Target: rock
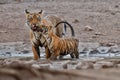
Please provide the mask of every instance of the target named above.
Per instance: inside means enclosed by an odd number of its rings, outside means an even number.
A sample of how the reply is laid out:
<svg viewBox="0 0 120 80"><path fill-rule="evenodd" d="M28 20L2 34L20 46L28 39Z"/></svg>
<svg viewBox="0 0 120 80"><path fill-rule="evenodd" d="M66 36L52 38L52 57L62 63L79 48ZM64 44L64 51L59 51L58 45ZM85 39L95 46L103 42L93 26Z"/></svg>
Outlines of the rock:
<svg viewBox="0 0 120 80"><path fill-rule="evenodd" d="M93 64L94 69L101 69L102 67L102 65L100 64Z"/></svg>
<svg viewBox="0 0 120 80"><path fill-rule="evenodd" d="M96 54L100 52L98 51L96 47L95 49L91 50L89 54Z"/></svg>
<svg viewBox="0 0 120 80"><path fill-rule="evenodd" d="M79 63L76 61L71 61L73 62L69 62L67 65L67 69L76 69L76 65Z"/></svg>
<svg viewBox="0 0 120 80"><path fill-rule="evenodd" d="M113 42L109 43L105 46L110 46L108 47L112 46L115 46L115 43L111 43Z"/></svg>
<svg viewBox="0 0 120 80"><path fill-rule="evenodd" d="M16 64L22 64L23 62L19 60L14 58L15 59L12 59L8 58L10 59L6 59L3 61L3 65L7 65Z"/></svg>
<svg viewBox="0 0 120 80"><path fill-rule="evenodd" d="M120 64L116 64L116 67L120 68Z"/></svg>
<svg viewBox="0 0 120 80"><path fill-rule="evenodd" d="M27 60L29 61L24 61L25 64L32 64L36 62L35 60Z"/></svg>
<svg viewBox="0 0 120 80"><path fill-rule="evenodd" d="M110 68L114 66L114 63L113 62L103 61L99 61L94 64L94 69L106 68Z"/></svg>
<svg viewBox="0 0 120 80"><path fill-rule="evenodd" d="M95 32L95 35L102 35L102 33L100 32Z"/></svg>
<svg viewBox="0 0 120 80"><path fill-rule="evenodd" d="M0 33L7 33L7 31L0 31Z"/></svg>
<svg viewBox="0 0 120 80"><path fill-rule="evenodd" d="M24 53L26 53L24 54L31 52L28 50L24 50L20 52Z"/></svg>
<svg viewBox="0 0 120 80"><path fill-rule="evenodd" d="M93 28L88 25L86 27L85 25L84 31L93 31Z"/></svg>
<svg viewBox="0 0 120 80"><path fill-rule="evenodd" d="M74 23L78 23L80 21L76 19L72 22Z"/></svg>
<svg viewBox="0 0 120 80"><path fill-rule="evenodd" d="M109 47L117 45L113 42L109 43L110 42L100 42L100 46L105 46Z"/></svg>
<svg viewBox="0 0 120 80"><path fill-rule="evenodd" d="M111 15L115 15L116 13L115 12L111 12Z"/></svg>
<svg viewBox="0 0 120 80"><path fill-rule="evenodd" d="M108 53L108 52L110 49L110 47L105 47L103 46L96 49L100 52L99 53L103 54Z"/></svg>
<svg viewBox="0 0 120 80"><path fill-rule="evenodd" d="M62 64L63 68L66 69L67 69L67 65L71 62L69 59L68 61L64 61Z"/></svg>
<svg viewBox="0 0 120 80"><path fill-rule="evenodd" d="M76 67L76 69L89 69L93 68L93 63L91 62L79 62Z"/></svg>
<svg viewBox="0 0 120 80"><path fill-rule="evenodd" d="M110 52L112 53L116 53L120 52L120 48L116 45L115 46L111 46Z"/></svg>
<svg viewBox="0 0 120 80"><path fill-rule="evenodd" d="M40 68L44 69L42 68L49 69L50 68L50 64L42 64L38 65L40 66Z"/></svg>
<svg viewBox="0 0 120 80"><path fill-rule="evenodd" d="M12 63L12 60L10 59L6 59L3 61L4 65L7 65Z"/></svg>
<svg viewBox="0 0 120 80"><path fill-rule="evenodd" d="M119 6L120 5L115 5L115 8L118 8Z"/></svg>
<svg viewBox="0 0 120 80"><path fill-rule="evenodd" d="M59 62L55 62L51 64L50 67L52 69L57 69L55 70L63 69L63 67L61 63Z"/></svg>
<svg viewBox="0 0 120 80"><path fill-rule="evenodd" d="M76 66L72 64L67 64L67 68L68 70L71 69L76 69Z"/></svg>
<svg viewBox="0 0 120 80"><path fill-rule="evenodd" d="M32 64L32 67L35 68L39 69L41 67L37 64Z"/></svg>
<svg viewBox="0 0 120 80"><path fill-rule="evenodd" d="M98 38L98 36L94 35L93 34L92 38Z"/></svg>
<svg viewBox="0 0 120 80"><path fill-rule="evenodd" d="M10 57L11 55L12 57L11 52L7 52L5 53L7 57L8 55Z"/></svg>

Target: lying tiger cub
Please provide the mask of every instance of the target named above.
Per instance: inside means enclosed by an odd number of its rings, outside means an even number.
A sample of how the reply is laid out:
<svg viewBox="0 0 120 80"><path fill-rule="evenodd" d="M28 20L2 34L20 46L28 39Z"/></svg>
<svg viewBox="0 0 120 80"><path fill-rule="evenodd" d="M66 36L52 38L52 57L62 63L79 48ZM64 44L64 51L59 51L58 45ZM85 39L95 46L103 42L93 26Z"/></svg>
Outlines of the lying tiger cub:
<svg viewBox="0 0 120 80"><path fill-rule="evenodd" d="M47 47L49 48L51 54L50 59L53 60L57 58L58 56L62 56L65 55L70 54L72 58L79 58L78 48L79 40L74 38L61 38L59 37L55 34L54 34L52 30L54 29L50 29L50 26L49 28L46 26L41 27L44 29L42 30L41 29L38 33L41 33L40 31L43 31L42 34L42 35L45 39L47 43Z"/></svg>

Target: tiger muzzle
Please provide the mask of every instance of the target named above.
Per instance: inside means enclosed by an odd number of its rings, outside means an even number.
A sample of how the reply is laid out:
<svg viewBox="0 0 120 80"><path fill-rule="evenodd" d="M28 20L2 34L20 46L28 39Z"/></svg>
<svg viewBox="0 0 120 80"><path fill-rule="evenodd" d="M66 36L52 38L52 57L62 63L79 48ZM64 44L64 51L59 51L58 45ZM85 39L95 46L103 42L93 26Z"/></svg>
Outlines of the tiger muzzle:
<svg viewBox="0 0 120 80"><path fill-rule="evenodd" d="M33 31L37 31L38 26L35 24L31 26L31 28Z"/></svg>

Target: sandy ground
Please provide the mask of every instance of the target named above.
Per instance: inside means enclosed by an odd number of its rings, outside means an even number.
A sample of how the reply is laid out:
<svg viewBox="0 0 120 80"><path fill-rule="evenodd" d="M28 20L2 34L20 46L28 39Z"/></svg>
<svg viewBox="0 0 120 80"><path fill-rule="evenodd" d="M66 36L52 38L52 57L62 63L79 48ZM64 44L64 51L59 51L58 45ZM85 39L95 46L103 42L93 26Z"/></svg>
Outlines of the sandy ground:
<svg viewBox="0 0 120 80"><path fill-rule="evenodd" d="M120 1L118 0L29 0L8 0L3 0L1 1L0 2L0 51L4 51L3 49L7 50L11 50L14 52L5 52L8 56L12 54L16 51L18 51L17 55L18 54L20 55L23 53L30 53L31 51L31 44L29 38L29 28L25 26L25 15L24 10L27 9L31 11L32 12L36 12L41 10L41 8L44 12L44 16L49 15L56 15L69 22L74 28L76 37L81 41L79 42L84 42L81 44L88 43L96 43L93 45L91 44L90 47L100 47L98 43L114 45L115 44L120 45L120 35L119 37L120 31ZM119 80L119 73L120 59L104 59L100 60L87 58L85 59L73 60L71 61L70 59L61 61L57 61L55 62L60 62L60 65L53 62L52 64L47 62L43 59L37 60L39 61L34 61L33 58L29 57L31 58L21 58L23 59L15 58L0 58L0 76L1 74L0 79L2 79L12 77L11 80L16 80L14 79L22 80L26 80L26 76L30 76L33 77L29 80L36 80L40 79L44 80L53 79L58 80L62 78L63 79L70 80L70 75L71 76L71 80L80 80L78 79L85 80ZM55 68L60 69L62 68L62 72L50 70L46 71L47 70L41 70L41 67L46 69L51 67L49 64L55 69ZM28 66L28 65L33 67L28 67L30 68L23 66L17 67L14 64L24 65ZM118 48L117 46L117 50L113 50L113 54L115 52L120 52L120 47ZM30 74L29 75L21 76L24 72L25 71ZM78 70L69 70L63 71L63 69L73 69L73 68ZM59 77L54 78L55 73L58 73L55 75ZM24 70L19 73L17 73L21 70ZM111 75L107 78L106 75ZM68 33L70 32L68 29ZM69 75L69 76L65 76L65 75ZM13 71L14 73L10 72ZM18 42L17 44L15 43ZM46 65L41 65L44 64ZM10 66L13 65L15 66ZM3 67L6 66L5 68Z"/></svg>
<svg viewBox="0 0 120 80"><path fill-rule="evenodd" d="M55 0L51 1L53 0L49 1L30 2L12 3L12 1L11 4L0 4L0 42L11 42L18 41L29 42L29 27L28 29L25 25L25 15L24 11L25 9L29 9L32 12L36 12L42 10L40 9L44 10L44 15L56 15L60 17L64 20L67 20L74 28L76 35L76 36L80 41L85 42L91 42L110 43L115 43L119 44L120 42L120 38L119 33L120 35L120 29L119 25L120 25L119 21L120 17L120 5L119 0L96 0L97 1L91 0L73 0L75 1L69 0L65 0L59 1ZM94 31L88 31L84 30L86 26L90 26L93 30Z"/></svg>

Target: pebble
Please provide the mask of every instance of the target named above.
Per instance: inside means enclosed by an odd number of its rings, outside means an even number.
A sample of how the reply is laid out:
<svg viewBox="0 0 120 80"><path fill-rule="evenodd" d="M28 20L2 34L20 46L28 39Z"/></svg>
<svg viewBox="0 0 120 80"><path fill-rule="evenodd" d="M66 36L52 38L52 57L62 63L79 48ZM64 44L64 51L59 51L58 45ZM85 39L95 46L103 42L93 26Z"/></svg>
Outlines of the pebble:
<svg viewBox="0 0 120 80"><path fill-rule="evenodd" d="M86 27L85 25L84 31L93 31L93 28L91 26L87 25Z"/></svg>
<svg viewBox="0 0 120 80"><path fill-rule="evenodd" d="M113 62L103 61L99 61L95 63L95 66L99 67L100 66L102 68L109 68L114 66Z"/></svg>
<svg viewBox="0 0 120 80"><path fill-rule="evenodd" d="M37 64L32 64L32 67L35 68L39 69L41 67Z"/></svg>
<svg viewBox="0 0 120 80"><path fill-rule="evenodd" d="M110 52L115 53L116 53L120 52L120 48L116 45L115 46L111 46Z"/></svg>
<svg viewBox="0 0 120 80"><path fill-rule="evenodd" d="M117 64L116 67L120 68L120 64Z"/></svg>
<svg viewBox="0 0 120 80"><path fill-rule="evenodd" d="M7 31L0 31L0 33L7 33Z"/></svg>
<svg viewBox="0 0 120 80"><path fill-rule="evenodd" d="M40 64L40 66L39 64L40 68L50 69L48 68L50 68L50 64Z"/></svg>
<svg viewBox="0 0 120 80"><path fill-rule="evenodd" d="M93 64L94 69L101 69L102 67L102 65L100 64Z"/></svg>
<svg viewBox="0 0 120 80"><path fill-rule="evenodd" d="M110 47L105 47L103 46L96 49L100 52L99 53L103 54L108 53L108 52L110 49Z"/></svg>
<svg viewBox="0 0 120 80"><path fill-rule="evenodd" d="M102 33L100 32L95 32L95 35L102 35Z"/></svg>
<svg viewBox="0 0 120 80"><path fill-rule="evenodd" d="M58 62L54 62L54 63L50 65L50 68L55 69L63 69L63 68L62 64Z"/></svg>
<svg viewBox="0 0 120 80"><path fill-rule="evenodd" d="M78 23L79 21L80 20L76 19L72 22L74 23Z"/></svg>
<svg viewBox="0 0 120 80"><path fill-rule="evenodd" d="M76 67L76 69L89 69L93 68L93 63L91 62L79 62Z"/></svg>

